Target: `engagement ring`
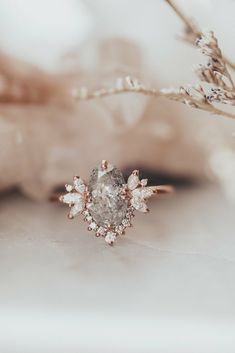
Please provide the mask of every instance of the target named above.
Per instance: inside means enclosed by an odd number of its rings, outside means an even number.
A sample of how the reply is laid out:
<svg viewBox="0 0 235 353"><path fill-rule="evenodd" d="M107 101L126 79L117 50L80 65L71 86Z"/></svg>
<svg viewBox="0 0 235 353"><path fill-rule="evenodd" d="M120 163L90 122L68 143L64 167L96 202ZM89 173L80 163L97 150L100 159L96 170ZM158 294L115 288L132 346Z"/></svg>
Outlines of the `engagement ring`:
<svg viewBox="0 0 235 353"><path fill-rule="evenodd" d="M59 197L60 201L69 205L70 209L68 217L72 219L79 214L83 215L85 220L88 224L88 230L93 231L97 237L102 236L108 244L112 245L118 236L123 235L126 228L132 226L131 222L135 211L146 213L149 211L146 204L147 200L154 194L158 194L171 192L173 189L171 185L147 186L148 179L139 179L139 170L134 170L129 177L126 184L122 172L117 168L105 160L103 160L100 166L92 171L88 185L78 176L74 176L73 184L66 184L65 186L67 193Z"/></svg>

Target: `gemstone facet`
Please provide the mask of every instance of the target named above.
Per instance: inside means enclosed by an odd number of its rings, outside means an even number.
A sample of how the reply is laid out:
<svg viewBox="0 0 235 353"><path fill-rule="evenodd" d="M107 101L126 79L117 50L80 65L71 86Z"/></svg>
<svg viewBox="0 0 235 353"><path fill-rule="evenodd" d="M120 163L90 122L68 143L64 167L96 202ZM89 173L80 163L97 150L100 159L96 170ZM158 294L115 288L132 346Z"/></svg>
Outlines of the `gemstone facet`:
<svg viewBox="0 0 235 353"><path fill-rule="evenodd" d="M100 167L94 169L91 174L88 189L91 195L92 202L89 208L89 212L93 218L99 226L108 227L114 227L119 225L125 217L127 210L127 203L121 196L122 187L125 182L124 178L121 171L115 167L109 164L108 168L104 169L100 165Z"/></svg>

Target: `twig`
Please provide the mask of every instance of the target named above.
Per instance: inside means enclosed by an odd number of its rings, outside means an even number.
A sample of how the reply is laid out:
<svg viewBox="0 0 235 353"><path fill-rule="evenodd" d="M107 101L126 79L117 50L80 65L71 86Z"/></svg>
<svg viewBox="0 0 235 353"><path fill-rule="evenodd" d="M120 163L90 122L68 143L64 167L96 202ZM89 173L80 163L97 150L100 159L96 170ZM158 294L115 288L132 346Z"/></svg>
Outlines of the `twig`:
<svg viewBox="0 0 235 353"><path fill-rule="evenodd" d="M194 37L194 42L199 36L200 38L201 33L195 24L190 21L176 4L171 0L165 0L168 4L178 16L182 21L184 24L186 28L186 32L188 33L192 33Z"/></svg>
<svg viewBox="0 0 235 353"><path fill-rule="evenodd" d="M205 93L201 86L194 87L192 86L183 87L183 86L178 89L164 89L160 90L153 88L147 88L141 83L137 80L128 76L125 78L120 78L118 79L114 88L101 89L90 91L85 87L78 89L73 89L72 94L75 100L89 100L97 98L106 97L126 93L135 93L158 98L159 97L164 97L169 99L175 101L181 102L191 107L209 112L209 113L227 117L228 118L235 119L235 115L231 113L223 111L215 107L209 102Z"/></svg>

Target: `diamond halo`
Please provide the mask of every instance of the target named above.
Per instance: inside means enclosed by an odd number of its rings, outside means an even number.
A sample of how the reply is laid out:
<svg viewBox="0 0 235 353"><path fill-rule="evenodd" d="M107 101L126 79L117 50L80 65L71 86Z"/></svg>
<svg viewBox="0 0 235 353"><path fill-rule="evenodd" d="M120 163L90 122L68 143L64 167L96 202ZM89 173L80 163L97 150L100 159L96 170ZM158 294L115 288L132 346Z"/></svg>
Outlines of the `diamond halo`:
<svg viewBox="0 0 235 353"><path fill-rule="evenodd" d="M67 193L58 197L61 202L67 204L71 208L67 218L72 219L79 214L83 215L85 220L88 224L88 231L94 231L97 237L102 236L109 245L113 245L117 237L125 234L126 228L131 227L135 210L146 214L149 210L146 203L151 196L157 193L163 193L172 191L172 187L167 185L157 186L147 186L147 179L140 180L138 170L134 170L129 177L126 183L120 170L105 160L103 160L100 166L92 171L88 185L80 177L75 176L73 180L73 184L66 184L65 186Z"/></svg>

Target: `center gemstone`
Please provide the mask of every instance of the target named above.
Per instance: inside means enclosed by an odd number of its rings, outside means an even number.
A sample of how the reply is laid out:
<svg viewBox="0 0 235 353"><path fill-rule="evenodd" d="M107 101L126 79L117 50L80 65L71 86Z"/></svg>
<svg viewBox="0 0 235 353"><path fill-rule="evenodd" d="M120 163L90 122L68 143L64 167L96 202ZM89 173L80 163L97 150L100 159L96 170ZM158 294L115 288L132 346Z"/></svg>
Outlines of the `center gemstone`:
<svg viewBox="0 0 235 353"><path fill-rule="evenodd" d="M126 201L121 198L121 193L122 185L125 184L125 181L121 171L115 167L109 166L108 170L104 170L100 167L93 170L90 177L88 188L92 198L92 201L89 210L91 215L97 224L104 227L109 225L116 226L120 225L122 221L125 217L127 210L127 205Z"/></svg>

